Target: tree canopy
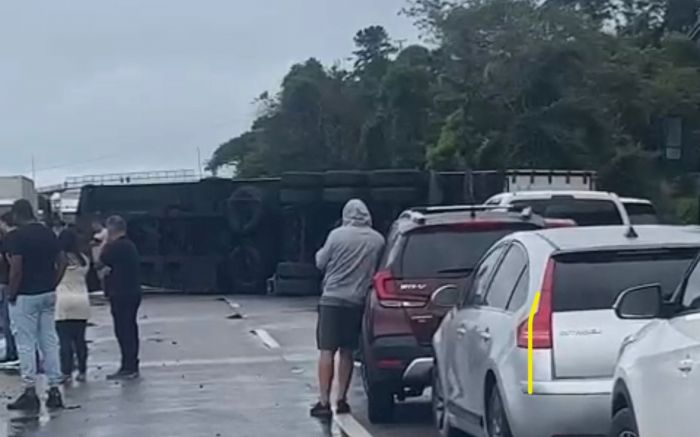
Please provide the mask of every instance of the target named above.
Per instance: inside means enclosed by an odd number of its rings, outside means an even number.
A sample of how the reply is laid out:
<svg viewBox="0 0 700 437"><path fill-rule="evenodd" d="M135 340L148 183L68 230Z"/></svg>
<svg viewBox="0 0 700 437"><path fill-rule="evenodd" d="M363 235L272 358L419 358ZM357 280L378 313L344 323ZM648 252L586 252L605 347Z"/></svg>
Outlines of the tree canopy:
<svg viewBox="0 0 700 437"><path fill-rule="evenodd" d="M286 171L360 168L433 168L437 169L528 168L589 169L599 170L602 180L609 188L638 194L641 186L622 174L641 171L662 172L670 171L659 164L664 142L664 120L669 117L681 118L686 126L698 126L700 98L700 51L686 36L698 13L698 0L465 0L409 0L404 11L422 30L426 45L399 46L380 25L364 28L353 37L356 47L351 66L324 66L313 57L292 67L283 80L277 95L263 94L257 102L261 112L249 131L219 146L209 162L210 169L233 164L240 176L276 175Z"/></svg>

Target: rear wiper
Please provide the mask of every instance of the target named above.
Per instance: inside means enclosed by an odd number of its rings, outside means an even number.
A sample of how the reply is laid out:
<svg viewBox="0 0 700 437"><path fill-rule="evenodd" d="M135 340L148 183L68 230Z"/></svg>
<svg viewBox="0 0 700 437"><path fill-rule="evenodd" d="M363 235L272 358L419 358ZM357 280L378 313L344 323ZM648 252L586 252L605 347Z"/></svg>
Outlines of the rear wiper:
<svg viewBox="0 0 700 437"><path fill-rule="evenodd" d="M474 267L453 267L455 268L450 268L439 270L438 269L438 273L470 273L474 271Z"/></svg>

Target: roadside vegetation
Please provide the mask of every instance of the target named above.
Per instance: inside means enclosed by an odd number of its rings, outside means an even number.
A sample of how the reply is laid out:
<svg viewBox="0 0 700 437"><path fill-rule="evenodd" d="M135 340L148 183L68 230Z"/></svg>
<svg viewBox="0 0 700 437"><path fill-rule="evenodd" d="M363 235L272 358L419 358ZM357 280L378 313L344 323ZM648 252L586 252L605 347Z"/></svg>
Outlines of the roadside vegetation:
<svg viewBox="0 0 700 437"><path fill-rule="evenodd" d="M398 168L459 169L529 168L592 169L599 171L599 186L629 196L652 197L669 216L697 222L697 191L695 182L684 175L699 168L698 143L700 139L700 51L687 35L695 23L697 0L470 0L466 1L410 0L404 10L421 30L423 44L406 46L392 39L382 27L371 26L357 32L352 64L323 65L313 57L290 68L277 94L263 93L256 101L260 111L250 130L218 147L208 164L210 171L229 165L244 177L273 176L291 170ZM682 125L683 160L666 160L669 120L677 120Z"/></svg>

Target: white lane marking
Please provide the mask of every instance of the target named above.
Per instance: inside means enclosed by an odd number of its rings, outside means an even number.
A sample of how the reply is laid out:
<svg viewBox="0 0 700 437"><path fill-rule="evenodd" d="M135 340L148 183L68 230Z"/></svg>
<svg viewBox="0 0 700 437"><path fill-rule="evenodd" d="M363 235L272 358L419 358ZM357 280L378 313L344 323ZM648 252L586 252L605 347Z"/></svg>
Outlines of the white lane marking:
<svg viewBox="0 0 700 437"><path fill-rule="evenodd" d="M258 337L262 341L264 345L270 349L280 349L280 344L271 336L267 330L263 329L255 329L251 331L251 332Z"/></svg>
<svg viewBox="0 0 700 437"><path fill-rule="evenodd" d="M335 415L334 420L336 424L341 431L341 434L345 437L373 437L353 416L349 414L344 415Z"/></svg>
<svg viewBox="0 0 700 437"><path fill-rule="evenodd" d="M223 299L231 309L235 310L239 310L241 308L240 304L234 301L228 297L223 297Z"/></svg>

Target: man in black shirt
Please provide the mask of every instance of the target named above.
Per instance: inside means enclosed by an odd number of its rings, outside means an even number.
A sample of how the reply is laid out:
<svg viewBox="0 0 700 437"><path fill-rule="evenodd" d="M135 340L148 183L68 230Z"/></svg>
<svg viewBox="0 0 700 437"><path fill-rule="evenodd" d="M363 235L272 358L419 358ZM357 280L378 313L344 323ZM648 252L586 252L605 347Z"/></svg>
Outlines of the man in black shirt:
<svg viewBox="0 0 700 437"><path fill-rule="evenodd" d="M114 215L107 220L106 225L108 232L108 241L101 253L101 264L105 266L107 272L104 281L104 290L110 301L115 332L119 345L122 357L120 369L116 373L109 375L107 379L133 379L139 377L139 332L137 322L137 314L141 302L140 261L138 252L135 245L127 236L127 225L123 218Z"/></svg>
<svg viewBox="0 0 700 437"><path fill-rule="evenodd" d="M59 348L54 322L56 297L55 290L65 274L67 263L56 236L49 228L36 221L31 204L25 200L19 200L14 203L12 210L14 222L18 227L6 236L5 245L10 261L9 289L10 317L15 334L20 361L20 370L25 386L25 392L14 402L6 406L12 410L27 410L38 411L40 402L35 389L37 369L36 351L38 346L44 361L44 370L49 380L47 408L62 408L63 404L61 394L58 387L62 380L59 363Z"/></svg>

